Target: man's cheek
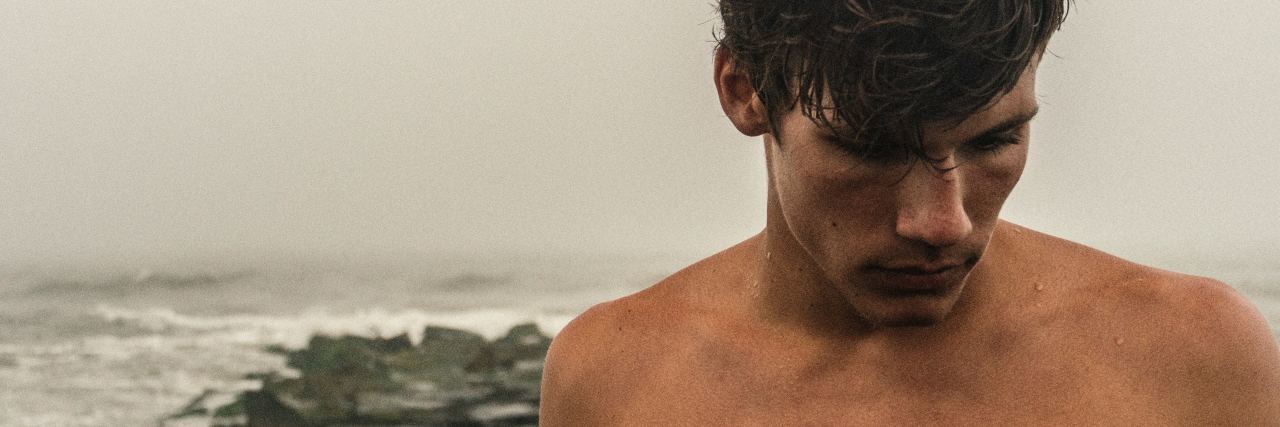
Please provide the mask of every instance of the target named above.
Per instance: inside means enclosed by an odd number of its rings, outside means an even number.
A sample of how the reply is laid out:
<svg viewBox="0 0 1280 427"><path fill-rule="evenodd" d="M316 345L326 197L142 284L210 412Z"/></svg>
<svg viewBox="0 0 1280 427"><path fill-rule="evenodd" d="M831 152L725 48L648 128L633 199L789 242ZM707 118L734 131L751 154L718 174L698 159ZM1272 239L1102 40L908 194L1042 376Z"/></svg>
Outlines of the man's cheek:
<svg viewBox="0 0 1280 427"><path fill-rule="evenodd" d="M966 209L974 221L987 222L993 222L1018 181L1021 174L1011 171L1009 172L994 172L983 175L981 180L977 180L971 188L966 201Z"/></svg>

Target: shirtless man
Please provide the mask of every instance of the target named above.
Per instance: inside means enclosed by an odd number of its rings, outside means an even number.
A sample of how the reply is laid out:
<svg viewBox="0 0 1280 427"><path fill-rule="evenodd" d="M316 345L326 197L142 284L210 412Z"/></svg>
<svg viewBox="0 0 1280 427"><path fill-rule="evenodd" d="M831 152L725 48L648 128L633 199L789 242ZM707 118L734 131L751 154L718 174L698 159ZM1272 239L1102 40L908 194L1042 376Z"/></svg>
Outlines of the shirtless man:
<svg viewBox="0 0 1280 427"><path fill-rule="evenodd" d="M1038 108L1034 82L1041 53L1065 14L1065 0L910 1L906 0L721 0L724 34L716 54L714 78L724 112L742 134L763 137L769 177L766 227L761 233L687 268L641 292L594 307L569 324L554 341L544 373L541 418L544 425L1280 425L1280 351L1260 313L1226 284L1146 267L1000 220L998 211L1020 177L1027 156L1028 124Z"/></svg>

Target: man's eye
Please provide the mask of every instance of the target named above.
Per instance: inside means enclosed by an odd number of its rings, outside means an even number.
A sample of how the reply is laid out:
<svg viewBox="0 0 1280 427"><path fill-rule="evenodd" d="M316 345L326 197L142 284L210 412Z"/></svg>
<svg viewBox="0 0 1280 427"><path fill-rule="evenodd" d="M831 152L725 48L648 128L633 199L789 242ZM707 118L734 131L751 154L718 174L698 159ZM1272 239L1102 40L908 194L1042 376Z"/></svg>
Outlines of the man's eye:
<svg viewBox="0 0 1280 427"><path fill-rule="evenodd" d="M853 144L837 143L836 145L843 151L854 157L865 161L881 163L888 163L906 159L909 153L903 146L896 144L879 143L871 144Z"/></svg>
<svg viewBox="0 0 1280 427"><path fill-rule="evenodd" d="M1020 138L1014 134L1004 134L1002 135L990 135L982 137L972 141L969 145L972 150L979 152L996 152L1010 145L1015 145L1021 143Z"/></svg>

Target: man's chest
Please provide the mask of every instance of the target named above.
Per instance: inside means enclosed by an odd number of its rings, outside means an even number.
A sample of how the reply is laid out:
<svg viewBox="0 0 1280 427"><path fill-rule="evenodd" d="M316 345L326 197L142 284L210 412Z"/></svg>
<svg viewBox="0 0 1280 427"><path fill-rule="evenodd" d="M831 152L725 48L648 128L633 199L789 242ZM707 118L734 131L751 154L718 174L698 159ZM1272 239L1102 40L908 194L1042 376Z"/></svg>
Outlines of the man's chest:
<svg viewBox="0 0 1280 427"><path fill-rule="evenodd" d="M929 424L966 425L1014 424L1019 425L1096 425L1170 423L1175 421L1158 392L1132 378L1115 365L1083 356L1044 359L1008 358L933 366L826 369L793 370L781 361L773 366L741 362L721 367L698 366L689 359L662 361L652 373L632 381L626 399L614 403L614 420L624 424L701 425L906 425Z"/></svg>

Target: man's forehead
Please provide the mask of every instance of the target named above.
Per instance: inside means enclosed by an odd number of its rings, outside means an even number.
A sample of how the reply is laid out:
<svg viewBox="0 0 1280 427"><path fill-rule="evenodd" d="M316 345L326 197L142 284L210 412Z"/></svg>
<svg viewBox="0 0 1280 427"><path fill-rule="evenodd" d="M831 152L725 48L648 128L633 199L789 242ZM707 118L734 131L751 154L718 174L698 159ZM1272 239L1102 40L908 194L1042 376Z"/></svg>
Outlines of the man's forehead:
<svg viewBox="0 0 1280 427"><path fill-rule="evenodd" d="M926 140L930 140L945 136L966 138L1014 122L1026 122L1037 114L1039 107L1035 93L1035 75L1038 62L1032 62L1020 76L1018 81L1010 91L998 96L976 111L966 116L922 122L919 126L920 137ZM827 95L824 99L824 106L818 112L825 115L829 126L826 130L838 135L857 135L856 129L844 122L831 104L831 97Z"/></svg>
<svg viewBox="0 0 1280 427"><path fill-rule="evenodd" d="M924 139L929 140L942 135L973 135L982 133L1006 123L1028 121L1038 113L1039 106L1035 93L1035 65L1029 67L1020 77L1018 82L1012 90L994 99L980 110L959 120L946 120L922 124L921 128Z"/></svg>

